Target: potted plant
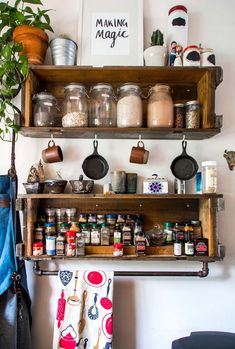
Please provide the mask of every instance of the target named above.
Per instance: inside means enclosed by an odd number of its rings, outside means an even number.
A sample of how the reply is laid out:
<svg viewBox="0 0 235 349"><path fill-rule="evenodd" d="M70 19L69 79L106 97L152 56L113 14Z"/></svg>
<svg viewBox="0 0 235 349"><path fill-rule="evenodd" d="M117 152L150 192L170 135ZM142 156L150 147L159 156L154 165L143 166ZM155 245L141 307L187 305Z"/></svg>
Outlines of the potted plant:
<svg viewBox="0 0 235 349"><path fill-rule="evenodd" d="M164 38L162 33L159 29L155 31L154 30L151 36L151 46L144 51L144 55L145 65L148 66L165 66L166 62L167 52L167 50L165 46L163 46L164 42Z"/></svg>
<svg viewBox="0 0 235 349"><path fill-rule="evenodd" d="M43 44L35 44L34 39L36 35L32 33L30 41L36 46L43 47L44 51L42 57L37 50L35 58L31 53L27 42L26 44L23 38L18 37L17 32L19 31L19 27L25 27L33 30L33 33L38 29L42 37L46 37L48 42L47 34L44 31L44 29L53 30L50 26L50 20L47 14L48 10L40 10L39 8L35 11L26 4L28 3L38 5L42 5L41 0L16 0L14 5L10 5L9 2L4 3L0 1L0 138L4 140L10 140L11 131L13 128L16 132L19 128L15 121L15 115L20 113L19 109L13 104L13 100L20 91L22 82L25 80L28 70L28 63L38 64L43 62L48 44L45 44L46 40L43 40Z"/></svg>

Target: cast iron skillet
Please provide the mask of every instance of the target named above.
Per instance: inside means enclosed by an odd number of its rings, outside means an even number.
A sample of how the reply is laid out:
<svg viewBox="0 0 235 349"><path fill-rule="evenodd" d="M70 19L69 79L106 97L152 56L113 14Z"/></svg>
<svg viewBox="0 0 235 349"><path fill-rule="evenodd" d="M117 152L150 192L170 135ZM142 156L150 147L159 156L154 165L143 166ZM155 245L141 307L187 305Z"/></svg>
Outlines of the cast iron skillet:
<svg viewBox="0 0 235 349"><path fill-rule="evenodd" d="M188 180L194 177L196 174L198 170L198 165L195 159L188 155L186 151L187 143L187 142L183 140L182 143L182 150L183 148L182 154L174 159L170 167L172 172L175 177L181 180Z"/></svg>
<svg viewBox="0 0 235 349"><path fill-rule="evenodd" d="M98 148L98 141L94 139L93 144L94 148L94 152L85 159L82 165L82 168L86 176L91 179L96 180L103 178L107 173L109 169L109 166L106 160L100 155L99 155L97 150Z"/></svg>

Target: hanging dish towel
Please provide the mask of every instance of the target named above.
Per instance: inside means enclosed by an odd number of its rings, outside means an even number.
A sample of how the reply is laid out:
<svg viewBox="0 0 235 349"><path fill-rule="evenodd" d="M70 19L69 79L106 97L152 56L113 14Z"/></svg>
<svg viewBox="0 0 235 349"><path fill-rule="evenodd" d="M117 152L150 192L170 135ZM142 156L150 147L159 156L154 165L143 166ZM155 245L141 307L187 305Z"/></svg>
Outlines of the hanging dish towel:
<svg viewBox="0 0 235 349"><path fill-rule="evenodd" d="M112 328L113 284L113 272L95 271L59 271L58 287L59 295L57 303L56 316L54 330L53 349L108 349L112 348Z"/></svg>

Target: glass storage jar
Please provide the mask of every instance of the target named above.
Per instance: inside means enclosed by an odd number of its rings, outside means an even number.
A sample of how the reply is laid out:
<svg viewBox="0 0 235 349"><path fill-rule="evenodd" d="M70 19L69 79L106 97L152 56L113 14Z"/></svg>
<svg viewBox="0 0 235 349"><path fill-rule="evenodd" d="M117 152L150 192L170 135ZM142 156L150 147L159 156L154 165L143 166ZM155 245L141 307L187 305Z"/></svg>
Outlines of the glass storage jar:
<svg viewBox="0 0 235 349"><path fill-rule="evenodd" d="M157 84L152 88L150 96L148 100L147 109L147 127L173 127L174 123L174 110L173 101L170 92L170 86L162 84Z"/></svg>
<svg viewBox="0 0 235 349"><path fill-rule="evenodd" d="M37 94L33 97L33 101L35 101L34 110L34 126L39 127L55 126L56 115L57 111L56 107L57 103L56 99L52 94L45 92L41 92Z"/></svg>
<svg viewBox="0 0 235 349"><path fill-rule="evenodd" d="M188 101L185 105L186 114L185 118L186 122L186 128L200 128L200 105L199 101L195 100L191 101Z"/></svg>
<svg viewBox="0 0 235 349"><path fill-rule="evenodd" d="M117 104L117 127L142 127L143 121L143 113L142 100L140 94L141 94L141 90L139 86L135 84L123 84L119 89L119 96Z"/></svg>
<svg viewBox="0 0 235 349"><path fill-rule="evenodd" d="M85 87L81 84L71 83L64 87L65 93L65 97L63 103L63 108L62 127L88 127L88 105Z"/></svg>
<svg viewBox="0 0 235 349"><path fill-rule="evenodd" d="M216 193L217 189L217 172L216 161L203 161L202 164L202 193Z"/></svg>
<svg viewBox="0 0 235 349"><path fill-rule="evenodd" d="M108 84L95 84L91 89L91 100L89 106L89 126L94 127L116 127L117 121L117 116L116 103L112 86Z"/></svg>

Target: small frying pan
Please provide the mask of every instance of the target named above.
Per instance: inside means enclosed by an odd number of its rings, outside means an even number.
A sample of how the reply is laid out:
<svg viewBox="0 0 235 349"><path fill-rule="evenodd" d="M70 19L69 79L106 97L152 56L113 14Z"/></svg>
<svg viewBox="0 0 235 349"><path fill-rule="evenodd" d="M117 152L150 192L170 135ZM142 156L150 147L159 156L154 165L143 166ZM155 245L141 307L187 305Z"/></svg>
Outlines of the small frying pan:
<svg viewBox="0 0 235 349"><path fill-rule="evenodd" d="M107 173L109 169L109 166L106 160L100 155L99 154L97 150L98 148L98 141L94 139L93 144L94 148L94 152L85 159L82 165L82 168L86 176L91 179L96 180L103 178Z"/></svg>
<svg viewBox="0 0 235 349"><path fill-rule="evenodd" d="M170 167L172 172L175 177L181 180L188 180L194 177L196 174L198 170L198 165L196 161L193 157L189 156L186 151L187 143L184 139L182 142L182 154L174 159Z"/></svg>

